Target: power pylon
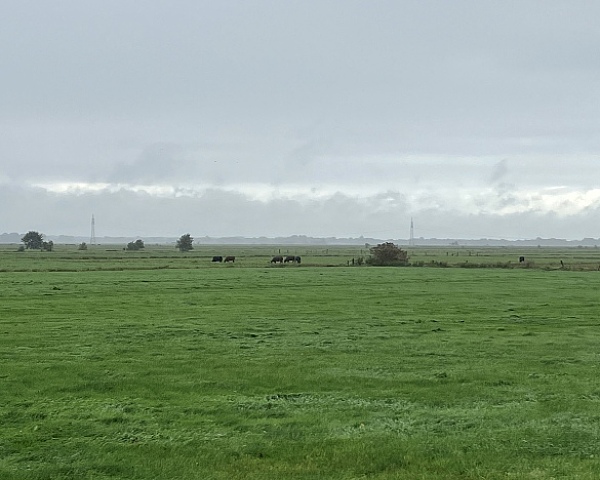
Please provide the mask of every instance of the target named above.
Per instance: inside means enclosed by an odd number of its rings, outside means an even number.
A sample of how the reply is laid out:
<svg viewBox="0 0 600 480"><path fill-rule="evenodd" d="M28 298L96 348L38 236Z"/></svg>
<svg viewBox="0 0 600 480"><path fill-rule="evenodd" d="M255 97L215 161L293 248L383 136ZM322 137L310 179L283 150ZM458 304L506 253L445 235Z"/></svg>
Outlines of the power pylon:
<svg viewBox="0 0 600 480"><path fill-rule="evenodd" d="M91 222L91 230L90 241L90 245L94 245L96 244L95 225L95 219L93 214L92 213Z"/></svg>

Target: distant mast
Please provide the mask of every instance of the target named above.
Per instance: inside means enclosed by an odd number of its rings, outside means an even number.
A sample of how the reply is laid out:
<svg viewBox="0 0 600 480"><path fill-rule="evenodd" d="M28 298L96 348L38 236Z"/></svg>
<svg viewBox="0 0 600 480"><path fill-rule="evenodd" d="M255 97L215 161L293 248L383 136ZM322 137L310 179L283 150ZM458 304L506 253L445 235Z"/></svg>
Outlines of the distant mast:
<svg viewBox="0 0 600 480"><path fill-rule="evenodd" d="M409 244L410 246L414 246L414 229L413 218L411 217L410 227Z"/></svg>
<svg viewBox="0 0 600 480"><path fill-rule="evenodd" d="M92 213L91 222L91 228L90 243L91 245L95 245L96 244L95 225L95 219L93 214Z"/></svg>

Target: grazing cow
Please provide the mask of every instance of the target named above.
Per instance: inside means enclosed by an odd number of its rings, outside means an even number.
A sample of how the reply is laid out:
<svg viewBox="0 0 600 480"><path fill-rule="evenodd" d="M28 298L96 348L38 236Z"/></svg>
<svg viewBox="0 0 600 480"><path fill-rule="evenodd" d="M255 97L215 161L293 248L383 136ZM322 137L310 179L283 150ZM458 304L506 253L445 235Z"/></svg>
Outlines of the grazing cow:
<svg viewBox="0 0 600 480"><path fill-rule="evenodd" d="M283 263L284 261L284 257L280 255L279 255L272 257L271 263Z"/></svg>
<svg viewBox="0 0 600 480"><path fill-rule="evenodd" d="M221 256L213 256L212 258L212 262L219 262L219 263L223 261L223 257Z"/></svg>
<svg viewBox="0 0 600 480"><path fill-rule="evenodd" d="M295 262L299 264L301 263L301 258L300 256L296 256L295 258Z"/></svg>
<svg viewBox="0 0 600 480"><path fill-rule="evenodd" d="M226 256L224 260L225 263L231 262L234 263L235 261L235 256Z"/></svg>
<svg viewBox="0 0 600 480"><path fill-rule="evenodd" d="M524 256L520 256L519 259L519 263L521 263L525 262L525 258Z"/></svg>
<svg viewBox="0 0 600 480"><path fill-rule="evenodd" d="M295 261L295 256L291 255L285 256L284 263L293 262Z"/></svg>

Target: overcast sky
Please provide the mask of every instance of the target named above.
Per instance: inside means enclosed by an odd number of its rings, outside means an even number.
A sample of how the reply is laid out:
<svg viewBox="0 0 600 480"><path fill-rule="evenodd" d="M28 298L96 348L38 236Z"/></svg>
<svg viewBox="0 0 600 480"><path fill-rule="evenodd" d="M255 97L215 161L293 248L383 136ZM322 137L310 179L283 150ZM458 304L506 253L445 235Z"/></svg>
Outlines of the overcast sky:
<svg viewBox="0 0 600 480"><path fill-rule="evenodd" d="M48 235L89 235L92 213L96 221L96 235L151 236L314 236L408 238L411 216L417 237L492 238L600 238L600 1L331 0L192 0L0 1L0 233L37 230Z"/></svg>

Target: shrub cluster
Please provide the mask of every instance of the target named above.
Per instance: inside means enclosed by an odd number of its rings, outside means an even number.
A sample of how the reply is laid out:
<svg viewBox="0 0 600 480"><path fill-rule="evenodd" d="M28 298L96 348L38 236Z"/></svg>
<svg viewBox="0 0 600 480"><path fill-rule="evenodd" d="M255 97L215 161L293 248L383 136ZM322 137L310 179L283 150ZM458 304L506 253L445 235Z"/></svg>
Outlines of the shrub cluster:
<svg viewBox="0 0 600 480"><path fill-rule="evenodd" d="M430 262L426 262L421 260L410 264L410 266L419 267L434 267L447 268L448 266L448 262L443 261L431 260Z"/></svg>
<svg viewBox="0 0 600 480"><path fill-rule="evenodd" d="M404 266L408 265L408 253L391 242L386 242L370 249L371 256L367 260L367 264L375 266Z"/></svg>
<svg viewBox="0 0 600 480"><path fill-rule="evenodd" d="M457 264L457 267L464 268L497 268L510 269L515 268L515 265L510 262L511 261L506 262L484 263L477 263L467 261Z"/></svg>
<svg viewBox="0 0 600 480"><path fill-rule="evenodd" d="M127 245L126 250L131 251L136 251L144 248L144 242L140 239L139 239L134 242L129 242Z"/></svg>

